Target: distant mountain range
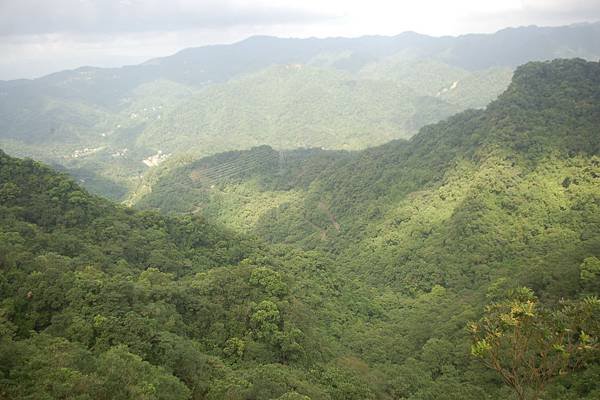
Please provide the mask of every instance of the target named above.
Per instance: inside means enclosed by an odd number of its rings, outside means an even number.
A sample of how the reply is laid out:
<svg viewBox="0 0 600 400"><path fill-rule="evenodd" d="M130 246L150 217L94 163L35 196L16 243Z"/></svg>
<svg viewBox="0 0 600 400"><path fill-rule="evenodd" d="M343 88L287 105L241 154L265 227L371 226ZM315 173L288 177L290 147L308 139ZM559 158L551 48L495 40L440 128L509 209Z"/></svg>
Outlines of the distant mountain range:
<svg viewBox="0 0 600 400"><path fill-rule="evenodd" d="M116 199L121 199L138 186L141 177L163 161L185 155L200 156L265 144L281 149L308 147L354 150L377 145L393 139L411 137L423 126L440 120L465 109L484 107L507 87L514 67L527 61L577 57L593 60L600 57L600 23L551 28L529 27L505 29L494 34L475 34L456 37L431 37L410 32L391 37L332 38L328 39L283 39L271 37L253 37L235 44L189 48L169 57L154 59L139 65L116 68L84 68L52 74L38 79L0 82L0 145L10 153L19 156L32 156L68 170L90 189Z"/></svg>

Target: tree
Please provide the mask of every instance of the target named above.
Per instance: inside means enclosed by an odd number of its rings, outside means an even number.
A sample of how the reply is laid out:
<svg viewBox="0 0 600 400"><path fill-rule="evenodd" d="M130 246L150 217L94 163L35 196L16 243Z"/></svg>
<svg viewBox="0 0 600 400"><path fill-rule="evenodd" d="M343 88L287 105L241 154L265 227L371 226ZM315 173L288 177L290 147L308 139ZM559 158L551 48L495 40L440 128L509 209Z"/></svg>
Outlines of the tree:
<svg viewBox="0 0 600 400"><path fill-rule="evenodd" d="M580 266L580 281L583 289L585 293L600 293L600 260L595 257L589 257L584 260Z"/></svg>
<svg viewBox="0 0 600 400"><path fill-rule="evenodd" d="M562 302L557 310L551 310L541 306L532 291L526 288L521 288L511 292L506 300L494 303L486 307L484 317L477 322L471 323L469 327L473 342L471 350L472 354L483 361L485 365L497 372L508 386L513 389L519 400L538 399L548 383L557 377L586 366L587 361L598 355L600 330L600 300L592 297L575 302Z"/></svg>

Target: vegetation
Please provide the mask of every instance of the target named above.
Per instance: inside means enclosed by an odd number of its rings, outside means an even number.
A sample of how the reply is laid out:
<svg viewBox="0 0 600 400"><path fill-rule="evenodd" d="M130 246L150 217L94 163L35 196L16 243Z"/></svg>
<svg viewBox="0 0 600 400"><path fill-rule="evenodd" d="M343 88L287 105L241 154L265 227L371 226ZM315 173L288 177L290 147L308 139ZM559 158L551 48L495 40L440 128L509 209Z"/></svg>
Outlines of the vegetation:
<svg viewBox="0 0 600 400"><path fill-rule="evenodd" d="M364 294L365 303L355 299L348 308L365 313L366 325L354 325L338 335L351 350L371 367L383 372L389 385L385 392L395 398L439 398L449 392L454 399L462 388L461 398L483 396L481 389L492 398L509 398L509 393L497 388L501 381L487 375L467 358L469 338L464 326L480 318L484 303L509 304L504 293L526 285L535 292L542 315L567 312L560 300L583 301L582 296L598 295L597 277L600 237L598 176L600 143L596 128L600 120L600 65L579 60L558 60L551 63L532 63L518 69L508 90L485 110L469 111L424 129L414 138L355 153L312 151L285 153L281 165L275 151L265 148L223 154L165 171L138 206L206 216L208 220L261 236L272 243L288 243L332 257L332 269L348 281L345 291ZM597 357L593 356L584 363L585 368L566 375L555 373L573 370L553 367L554 374L545 373L540 398L595 398L598 388L590 380L597 370ZM526 396L538 390L520 374ZM231 174L214 178L219 165L227 165ZM439 367L417 376L408 374L434 364ZM254 159L272 160L255 168L247 168ZM597 326L583 329L590 338L597 338ZM398 374L408 380L400 384ZM583 307L581 302L568 307Z"/></svg>
<svg viewBox="0 0 600 400"><path fill-rule="evenodd" d="M469 35L453 38L434 38L408 32L394 37L369 37L353 39L284 39L256 37L231 45L187 49L172 56L122 68L85 68L53 74L39 79L0 82L0 146L10 154L35 158L68 169L88 190L121 201L143 184L140 177L152 173L156 163L143 161L159 153L166 157L205 156L235 149L245 149L266 144L278 149L294 149L300 147L355 150L375 146L393 139L411 137L422 127L468 108L483 108L507 87L514 67L528 61L549 59L560 56L596 59L600 56L598 44L599 23L565 27L507 29L491 35Z"/></svg>
<svg viewBox="0 0 600 400"><path fill-rule="evenodd" d="M172 152L193 149L206 153L206 147L216 152L267 143L281 149L313 146L343 149L356 149L386 142L395 138L412 136L423 124L437 121L462 109L432 96L425 96L407 87L385 80L355 79L351 74L300 65L285 65L272 67L251 75L207 88L169 112L140 135L137 141Z"/></svg>
<svg viewBox="0 0 600 400"><path fill-rule="evenodd" d="M89 195L70 180L31 160L17 160L0 153L1 244L0 317L0 393L7 398L121 398L125 399L246 398L273 398L305 395L315 399L345 397L347 393L372 391L350 366L333 364L333 354L347 354L325 331L323 322L336 307L335 300L314 316L314 303L326 302L334 280L324 271L314 270L327 259L287 250L270 250L253 240L217 229L197 217L167 218L152 212L135 212ZM327 384L330 380L338 381L338 376L348 380L341 389Z"/></svg>
<svg viewBox="0 0 600 400"><path fill-rule="evenodd" d="M221 154L189 163L166 162L171 168L156 169L148 188L132 198L139 208L158 208L170 214L127 208L89 194L69 178L31 160L19 160L0 153L0 397L15 399L411 399L597 399L600 392L599 318L600 260L600 136L600 64L577 59L528 64L517 69L508 90L484 110L471 110L421 130L415 137L359 152L307 149L280 153L267 146Z"/></svg>
<svg viewBox="0 0 600 400"><path fill-rule="evenodd" d="M530 290L524 288L511 294L509 299L491 305L486 308L486 316L478 323L473 323L470 328L475 340L471 350L474 356L484 359L487 366L497 371L507 385L514 389L518 399L539 399L546 385L560 375L566 374L568 370L580 368L600 355L600 342L598 336L592 336L586 332L599 333L600 301L595 297L587 298L581 301L564 304L556 311L541 310L534 295Z"/></svg>

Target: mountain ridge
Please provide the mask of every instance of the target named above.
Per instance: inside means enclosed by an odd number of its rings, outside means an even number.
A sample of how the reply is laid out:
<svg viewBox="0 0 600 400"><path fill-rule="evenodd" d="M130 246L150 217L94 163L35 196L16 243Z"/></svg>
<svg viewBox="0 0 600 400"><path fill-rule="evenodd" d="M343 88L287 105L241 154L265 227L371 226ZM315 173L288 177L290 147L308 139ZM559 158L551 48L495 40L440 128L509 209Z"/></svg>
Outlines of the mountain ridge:
<svg viewBox="0 0 600 400"><path fill-rule="evenodd" d="M467 111L436 124L425 127L410 140L393 142L359 152L321 167L321 176L333 175L330 179L321 178L319 185L327 185L330 189L329 197L337 189L347 187L347 191L327 199L338 213L351 214L355 206L362 207L349 190L353 188L365 196L370 192L389 192L399 187L398 180L407 186L400 193L418 190L419 186L442 179L444 172L460 159L469 159L476 163L482 157L507 157L531 169L549 155L587 154L592 155L600 153L600 147L592 126L600 121L597 86L600 76L598 64L581 60L558 60L545 63L531 63L518 68L512 83L506 91L484 111ZM164 201L159 200L161 187L166 184L165 191L171 185L178 185L180 201L195 183L186 183L185 176L204 161L199 160L194 164L181 167L182 172L171 171L161 178L147 199L140 203L151 207L153 196L167 210L178 210L176 204L168 205L168 195ZM276 163L265 178L267 193L272 178L276 182L294 179L286 175L280 176ZM564 127L564 115L575 115L567 121L577 127L567 134ZM322 200L308 198L307 210L315 206ZM276 219L268 224L269 228L259 228L267 232L277 224ZM402 177L402 165L411 170L407 177ZM283 230L298 231L298 226L293 229L282 222ZM327 152L317 152L315 156L328 158ZM488 130L483 130L478 126L486 122ZM572 94L563 87L574 87ZM374 183L379 189L369 189ZM199 199L207 200L196 192ZM188 204L187 210L196 209ZM333 237L339 235L332 231Z"/></svg>
<svg viewBox="0 0 600 400"><path fill-rule="evenodd" d="M574 27L536 28L529 27L483 35L437 38L408 33L394 37L347 39L284 39L262 38L231 45L193 49L164 59L158 64L106 69L85 68L74 71L65 71L36 80L0 83L0 145L11 153L20 156L33 156L68 169L91 190L121 199L140 185L140 177L152 172L146 159L207 155L234 149L243 149L265 144L284 149L303 147L355 150L375 146L391 139L411 137L421 127L468 108L483 108L507 87L515 65L534 59L552 59L562 56L600 57L600 46L595 38L600 34L600 23ZM297 68L296 74L284 74L276 69ZM532 53L523 50L530 47L537 49Z"/></svg>
<svg viewBox="0 0 600 400"><path fill-rule="evenodd" d="M395 39L408 36L415 37L433 39L455 39L475 36L480 37L486 37L500 33L524 31L533 29L538 30L550 30L560 28L568 28L591 27L600 25L600 21L595 22L588 22L574 23L567 25L542 26L534 24L503 28L491 33L469 33L454 35L439 35L439 36L424 34L414 31L405 31L395 35L367 35L348 37L342 36L320 37L282 37L267 35L253 35L241 40L229 43L218 43L200 46L192 46L177 51L169 55L151 58L138 64L129 64L117 67L99 67L91 65L84 65L76 68L57 71L39 77L31 78L23 78L4 80L0 80L0 84L3 83L25 81L32 81L45 78L52 75L67 72L76 72L80 70L90 70L94 69L111 70L147 65L153 65L162 60L184 53L206 48L217 47L223 47L241 44L248 41L271 40L285 40L298 41L307 40L320 41L343 40L355 40L376 38Z"/></svg>
<svg viewBox="0 0 600 400"><path fill-rule="evenodd" d="M31 160L17 160L0 152L0 338L0 396L17 399L70 397L106 399L152 398L170 400L198 399L267 400L513 399L508 387L474 358L467 326L494 320L493 310L508 305L509 311L498 316L499 321L512 321L524 313L514 294L526 296L527 313L546 332L562 332L569 312L579 303L593 311L584 328L576 324L575 333L591 350L582 367L551 379L537 398L595 400L599 392L598 301L588 296L600 292L600 63L578 60L530 63L518 69L507 92L485 110L469 110L424 128L410 140L398 140L358 152L312 149L278 152L267 146L215 155L167 170L152 194L164 208L178 201L201 201L179 216L164 216L150 210L133 210L89 194L71 179ZM218 224L237 229L250 225L250 235L230 232ZM538 355L536 346L524 351Z"/></svg>

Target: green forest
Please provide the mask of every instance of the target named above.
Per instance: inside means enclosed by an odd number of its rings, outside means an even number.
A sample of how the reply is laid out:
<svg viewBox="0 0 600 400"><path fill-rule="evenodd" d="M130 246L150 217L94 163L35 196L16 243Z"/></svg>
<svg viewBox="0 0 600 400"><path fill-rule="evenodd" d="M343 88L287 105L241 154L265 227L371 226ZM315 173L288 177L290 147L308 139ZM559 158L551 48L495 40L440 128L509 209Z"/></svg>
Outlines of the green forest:
<svg viewBox="0 0 600 400"><path fill-rule="evenodd" d="M462 110L484 108L508 87L515 67L528 62L564 57L597 60L600 56L600 22L550 28L530 27L505 29L495 33L446 37L436 37L407 32L394 36L367 36L358 38L298 39L257 36L233 44L187 48L173 55L119 68L82 67L37 78L0 82L0 148L13 156L34 158L67 172L91 192L118 201L126 200L150 179L165 160L174 163L234 150L247 150L255 146L268 145L278 150L309 148L355 151L411 137L423 126L440 121Z"/></svg>
<svg viewBox="0 0 600 400"><path fill-rule="evenodd" d="M506 91L485 109L469 110L423 128L409 140L397 140L359 152L315 148L281 151L268 146L227 152L200 159L178 159L157 167L129 197L130 208L91 194L72 178L37 161L0 155L0 399L65 399L393 400L600 399L600 63L577 59L529 63L517 68Z"/></svg>

